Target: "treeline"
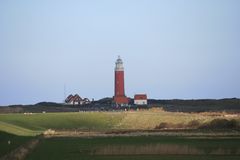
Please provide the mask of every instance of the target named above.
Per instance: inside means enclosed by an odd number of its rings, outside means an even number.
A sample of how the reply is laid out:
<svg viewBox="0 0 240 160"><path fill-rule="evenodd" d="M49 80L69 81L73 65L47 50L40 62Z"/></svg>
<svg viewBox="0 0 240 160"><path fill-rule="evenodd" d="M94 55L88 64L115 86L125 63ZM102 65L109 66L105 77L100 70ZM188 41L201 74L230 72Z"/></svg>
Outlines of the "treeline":
<svg viewBox="0 0 240 160"><path fill-rule="evenodd" d="M240 113L240 99L234 98L229 99L218 99L220 100L212 99L187 100L174 99L172 100L162 100L148 99L148 106L144 106L145 108L158 107L162 107L165 111L178 112L220 112L224 111L229 112L236 112ZM32 105L20 105L4 106L0 106L0 113L13 113L36 112L67 112L90 111L97 111L101 110L110 111L116 109L114 104L112 98L104 98L97 101L95 101L90 104L79 106L67 105L58 103L50 102L42 102ZM135 109L140 106L133 105L135 100L131 99L130 104L131 109Z"/></svg>
<svg viewBox="0 0 240 160"><path fill-rule="evenodd" d="M149 106L157 106L155 107L161 106L164 110L169 111L189 112L200 112L215 111L219 111L240 112L240 99L234 98L230 98L232 99L218 99L220 100L214 99L208 99L188 100L181 100L177 99L169 100L156 100L152 99L148 100Z"/></svg>

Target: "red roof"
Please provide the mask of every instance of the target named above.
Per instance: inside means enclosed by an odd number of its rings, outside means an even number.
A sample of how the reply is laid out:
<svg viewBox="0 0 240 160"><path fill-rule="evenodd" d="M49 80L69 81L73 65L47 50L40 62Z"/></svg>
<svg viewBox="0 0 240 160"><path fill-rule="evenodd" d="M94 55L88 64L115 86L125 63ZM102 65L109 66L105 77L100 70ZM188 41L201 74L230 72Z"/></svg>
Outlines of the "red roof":
<svg viewBox="0 0 240 160"><path fill-rule="evenodd" d="M134 97L135 100L147 100L147 95L145 94L136 94Z"/></svg>
<svg viewBox="0 0 240 160"><path fill-rule="evenodd" d="M73 96L72 94L68 96L65 101L67 103L75 102L79 102L83 99L77 94L76 94Z"/></svg>

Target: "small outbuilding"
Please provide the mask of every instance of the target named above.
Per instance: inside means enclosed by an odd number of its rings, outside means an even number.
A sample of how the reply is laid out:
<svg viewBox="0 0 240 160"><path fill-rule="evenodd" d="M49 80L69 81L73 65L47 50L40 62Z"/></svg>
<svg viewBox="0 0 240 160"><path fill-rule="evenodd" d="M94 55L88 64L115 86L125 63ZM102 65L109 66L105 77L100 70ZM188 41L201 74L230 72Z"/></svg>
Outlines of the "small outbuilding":
<svg viewBox="0 0 240 160"><path fill-rule="evenodd" d="M147 105L147 95L145 94L136 94L134 97L134 104L137 105Z"/></svg>

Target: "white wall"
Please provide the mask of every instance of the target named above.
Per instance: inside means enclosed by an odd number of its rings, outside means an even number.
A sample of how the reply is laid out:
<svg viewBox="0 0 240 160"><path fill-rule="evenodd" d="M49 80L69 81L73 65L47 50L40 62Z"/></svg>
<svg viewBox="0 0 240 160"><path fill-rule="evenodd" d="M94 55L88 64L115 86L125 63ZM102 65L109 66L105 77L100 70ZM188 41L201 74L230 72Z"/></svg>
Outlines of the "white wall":
<svg viewBox="0 0 240 160"><path fill-rule="evenodd" d="M147 100L134 100L134 104L139 105L147 105Z"/></svg>

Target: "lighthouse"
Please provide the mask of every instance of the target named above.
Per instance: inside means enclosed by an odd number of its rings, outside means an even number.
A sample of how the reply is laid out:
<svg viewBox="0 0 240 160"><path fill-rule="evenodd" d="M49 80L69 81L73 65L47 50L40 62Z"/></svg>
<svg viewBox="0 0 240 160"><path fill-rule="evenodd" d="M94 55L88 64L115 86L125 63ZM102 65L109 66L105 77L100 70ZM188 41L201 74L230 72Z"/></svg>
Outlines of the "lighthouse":
<svg viewBox="0 0 240 160"><path fill-rule="evenodd" d="M118 58L115 64L115 87L114 102L117 104L123 105L128 104L129 100L128 99L125 95L124 82L124 71L123 62L119 55Z"/></svg>

